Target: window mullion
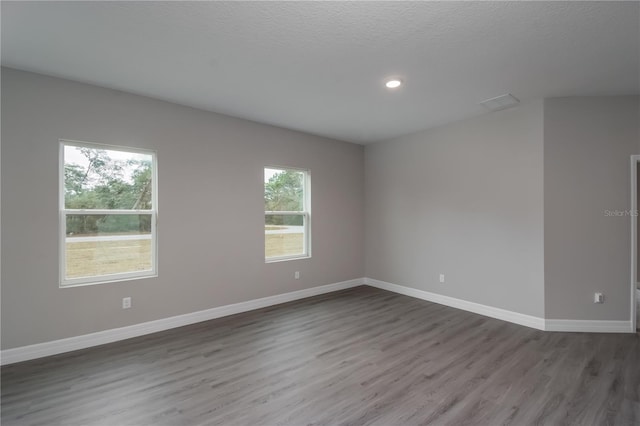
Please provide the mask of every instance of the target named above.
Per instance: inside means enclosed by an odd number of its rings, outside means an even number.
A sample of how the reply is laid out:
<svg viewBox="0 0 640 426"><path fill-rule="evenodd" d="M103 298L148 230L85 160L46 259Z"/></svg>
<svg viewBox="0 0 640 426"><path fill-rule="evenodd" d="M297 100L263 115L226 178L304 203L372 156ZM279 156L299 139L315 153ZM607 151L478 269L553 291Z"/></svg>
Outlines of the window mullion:
<svg viewBox="0 0 640 426"><path fill-rule="evenodd" d="M143 215L154 214L156 210L137 210L115 209L63 209L63 213L67 214L84 215Z"/></svg>
<svg viewBox="0 0 640 426"><path fill-rule="evenodd" d="M265 215L299 215L306 214L306 212L304 211L265 211Z"/></svg>

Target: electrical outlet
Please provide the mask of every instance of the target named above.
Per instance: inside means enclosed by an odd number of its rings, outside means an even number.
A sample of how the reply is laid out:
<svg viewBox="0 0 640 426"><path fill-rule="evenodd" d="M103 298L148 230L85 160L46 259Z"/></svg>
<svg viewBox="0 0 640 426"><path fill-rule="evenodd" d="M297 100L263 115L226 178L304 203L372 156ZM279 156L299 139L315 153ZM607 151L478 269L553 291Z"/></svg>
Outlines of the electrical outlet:
<svg viewBox="0 0 640 426"><path fill-rule="evenodd" d="M127 309L131 308L132 304L131 301L131 297L126 297L122 299L122 309Z"/></svg>
<svg viewBox="0 0 640 426"><path fill-rule="evenodd" d="M445 276L444 274L440 274L439 277L439 279L440 283L444 283L445 281Z"/></svg>
<svg viewBox="0 0 640 426"><path fill-rule="evenodd" d="M595 293L594 296L594 303L599 304L605 303L604 302L604 297L603 293Z"/></svg>
<svg viewBox="0 0 640 426"><path fill-rule="evenodd" d="M296 280L300 278L300 273L299 271L295 271L294 276L294 277Z"/></svg>

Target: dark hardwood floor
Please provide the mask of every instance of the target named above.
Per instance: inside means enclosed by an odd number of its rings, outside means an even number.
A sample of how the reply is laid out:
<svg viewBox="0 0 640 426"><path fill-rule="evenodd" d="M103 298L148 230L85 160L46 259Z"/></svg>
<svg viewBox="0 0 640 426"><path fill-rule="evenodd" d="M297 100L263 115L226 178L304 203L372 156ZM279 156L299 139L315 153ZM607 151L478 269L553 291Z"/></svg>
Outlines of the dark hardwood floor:
<svg viewBox="0 0 640 426"><path fill-rule="evenodd" d="M574 424L579 425L640 425L640 341L637 334L596 334L544 332L372 288L360 287L94 348L2 367L2 425L259 425L415 425L419 424L480 425Z"/></svg>

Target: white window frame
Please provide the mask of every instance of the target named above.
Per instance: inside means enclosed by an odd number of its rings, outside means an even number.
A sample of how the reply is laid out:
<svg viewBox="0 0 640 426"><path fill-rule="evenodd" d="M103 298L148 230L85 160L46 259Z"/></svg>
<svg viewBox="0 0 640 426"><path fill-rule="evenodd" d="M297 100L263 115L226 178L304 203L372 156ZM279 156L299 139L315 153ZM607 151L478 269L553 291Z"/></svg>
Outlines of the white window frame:
<svg viewBox="0 0 640 426"><path fill-rule="evenodd" d="M263 181L264 179L264 169L290 170L303 173L303 207L302 211L265 211L265 217L268 215L280 215L303 216L303 225L304 229L303 240L303 248L304 252L302 254L271 257L265 257L265 263L271 263L294 260L311 258L311 185L310 170L286 166L267 165L263 167ZM263 242L263 252L266 245L266 233ZM264 198L264 189L263 196Z"/></svg>
<svg viewBox="0 0 640 426"><path fill-rule="evenodd" d="M158 202L157 151L113 145L60 139L59 144L59 268L59 286L62 288L115 282L143 278L157 277L157 266L158 262L157 251L157 208ZM65 146L84 147L94 149L101 149L149 155L152 157L152 187L151 202L152 208L148 210L82 209L65 209L65 167L64 150ZM151 256L152 266L150 270L98 275L94 276L73 278L66 278L66 216L73 215L151 215Z"/></svg>

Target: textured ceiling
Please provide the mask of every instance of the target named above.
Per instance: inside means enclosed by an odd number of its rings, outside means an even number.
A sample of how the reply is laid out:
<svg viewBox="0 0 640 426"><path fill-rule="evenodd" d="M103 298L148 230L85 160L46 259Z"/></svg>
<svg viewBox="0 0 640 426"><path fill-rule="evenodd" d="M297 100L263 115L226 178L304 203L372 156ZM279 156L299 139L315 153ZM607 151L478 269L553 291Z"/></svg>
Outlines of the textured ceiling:
<svg viewBox="0 0 640 426"><path fill-rule="evenodd" d="M136 93L208 110L357 143L379 141L487 112L477 102L509 92L522 100L554 96L631 94L640 92L640 2L186 2L1 2L2 65L38 72ZM390 75L404 79L405 85L394 93L383 87L383 80Z"/></svg>

